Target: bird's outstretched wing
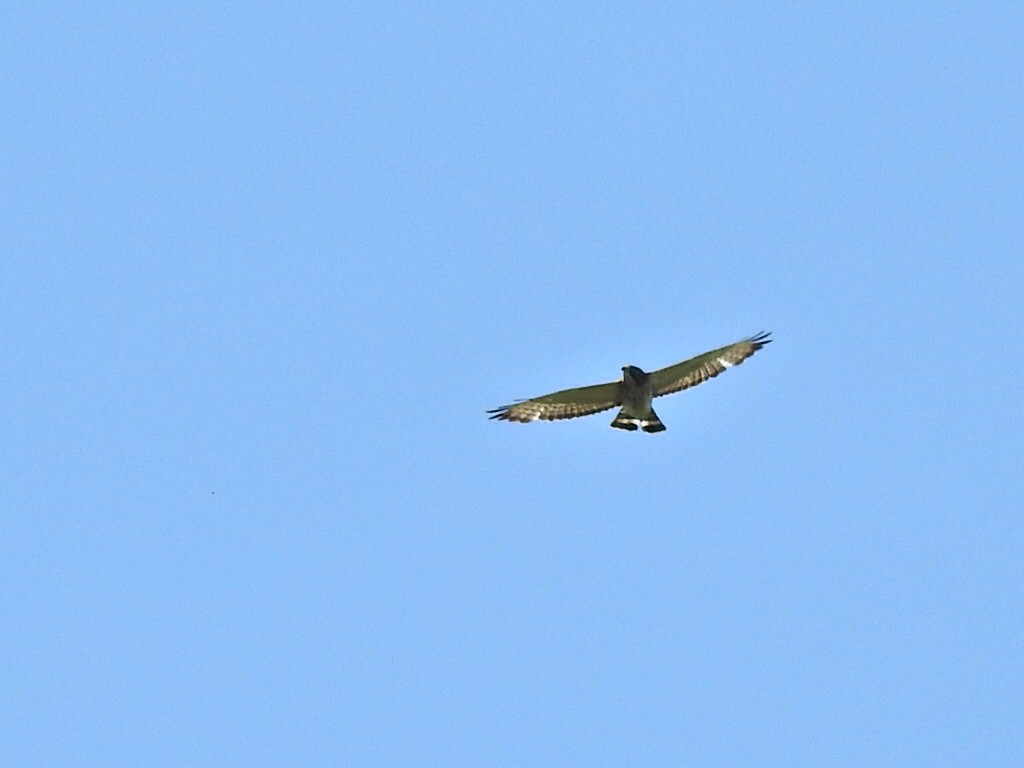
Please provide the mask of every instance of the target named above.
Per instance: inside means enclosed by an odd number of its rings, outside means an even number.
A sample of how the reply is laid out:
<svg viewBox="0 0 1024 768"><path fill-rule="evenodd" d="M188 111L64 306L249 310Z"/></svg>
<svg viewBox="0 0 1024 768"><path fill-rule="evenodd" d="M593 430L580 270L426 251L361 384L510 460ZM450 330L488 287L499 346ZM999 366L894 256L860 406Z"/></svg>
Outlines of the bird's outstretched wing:
<svg viewBox="0 0 1024 768"><path fill-rule="evenodd" d="M744 340L706 353L683 362L655 371L651 374L652 382L653 396L657 397L687 389L716 376L725 370L741 363L771 341L769 333L763 332Z"/></svg>
<svg viewBox="0 0 1024 768"><path fill-rule="evenodd" d="M604 411L621 404L620 383L615 382L565 390L535 398L518 402L488 411L491 419L507 420L515 422L530 422L538 419L545 420L567 419L584 416Z"/></svg>

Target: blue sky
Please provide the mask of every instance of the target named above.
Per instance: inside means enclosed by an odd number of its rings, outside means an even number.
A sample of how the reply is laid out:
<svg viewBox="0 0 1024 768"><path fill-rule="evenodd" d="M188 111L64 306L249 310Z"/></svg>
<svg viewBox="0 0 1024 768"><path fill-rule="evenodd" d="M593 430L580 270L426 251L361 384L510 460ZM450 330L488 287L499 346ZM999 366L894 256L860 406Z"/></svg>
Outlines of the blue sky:
<svg viewBox="0 0 1024 768"><path fill-rule="evenodd" d="M2 143L0 570L4 766L1021 765L1024 760L1022 385L1024 14L1014 3L710 4L459 3L263 4L33 3L7 9L0 34ZM656 436L608 429L611 413L556 425L488 422L485 408L567 387L612 380L626 363L654 369L765 329L777 340L742 367L657 405L668 431Z"/></svg>

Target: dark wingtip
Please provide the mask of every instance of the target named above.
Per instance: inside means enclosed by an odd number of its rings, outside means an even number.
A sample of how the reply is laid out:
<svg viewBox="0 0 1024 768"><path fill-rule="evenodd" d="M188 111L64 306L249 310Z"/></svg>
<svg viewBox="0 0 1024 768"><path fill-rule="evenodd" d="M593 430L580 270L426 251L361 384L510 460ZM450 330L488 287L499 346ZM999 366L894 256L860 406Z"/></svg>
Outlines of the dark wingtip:
<svg viewBox="0 0 1024 768"><path fill-rule="evenodd" d="M770 331L761 331L745 340L759 348L774 341L772 340Z"/></svg>
<svg viewBox="0 0 1024 768"><path fill-rule="evenodd" d="M486 413L489 414L489 420L509 420L508 411L511 406L503 406L499 408L487 410Z"/></svg>
<svg viewBox="0 0 1024 768"><path fill-rule="evenodd" d="M484 411L488 414L494 414L489 416L489 420L509 420L509 410L516 404L526 402L525 400L521 399L515 401L515 403Z"/></svg>

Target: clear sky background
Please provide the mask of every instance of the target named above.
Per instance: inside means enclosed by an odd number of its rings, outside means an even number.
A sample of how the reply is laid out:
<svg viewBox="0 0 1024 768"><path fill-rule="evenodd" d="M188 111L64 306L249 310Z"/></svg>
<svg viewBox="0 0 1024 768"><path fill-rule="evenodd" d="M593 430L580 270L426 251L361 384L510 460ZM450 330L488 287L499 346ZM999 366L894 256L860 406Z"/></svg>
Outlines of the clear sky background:
<svg viewBox="0 0 1024 768"><path fill-rule="evenodd" d="M6 766L1024 766L1024 423L1020 342L1024 328L1024 11L1015 3L704 4L480 3L20 3L1 14L0 519L0 763ZM668 431L656 436L609 429L610 413L556 425L488 422L483 411L517 398L616 378L625 363L657 368L765 329L776 339L749 362L694 390L657 401Z"/></svg>

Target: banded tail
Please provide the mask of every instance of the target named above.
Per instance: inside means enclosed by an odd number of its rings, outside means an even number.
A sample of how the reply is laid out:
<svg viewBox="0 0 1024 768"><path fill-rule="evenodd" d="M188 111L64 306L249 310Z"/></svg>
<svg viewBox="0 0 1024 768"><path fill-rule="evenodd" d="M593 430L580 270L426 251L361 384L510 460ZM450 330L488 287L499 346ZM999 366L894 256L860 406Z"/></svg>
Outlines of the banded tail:
<svg viewBox="0 0 1024 768"><path fill-rule="evenodd" d="M647 413L641 418L626 413L626 408L622 408L616 416L611 425L612 427L631 431L635 431L640 428L649 433L664 432L666 428L652 408L649 408Z"/></svg>

